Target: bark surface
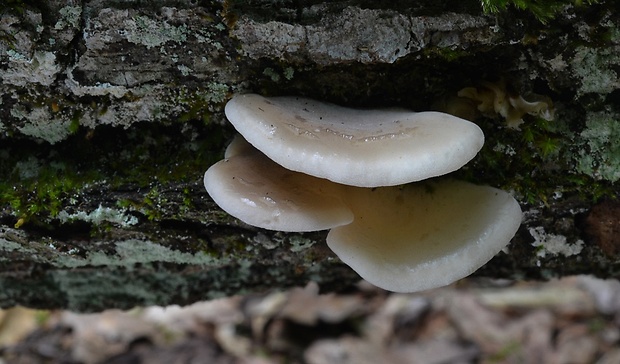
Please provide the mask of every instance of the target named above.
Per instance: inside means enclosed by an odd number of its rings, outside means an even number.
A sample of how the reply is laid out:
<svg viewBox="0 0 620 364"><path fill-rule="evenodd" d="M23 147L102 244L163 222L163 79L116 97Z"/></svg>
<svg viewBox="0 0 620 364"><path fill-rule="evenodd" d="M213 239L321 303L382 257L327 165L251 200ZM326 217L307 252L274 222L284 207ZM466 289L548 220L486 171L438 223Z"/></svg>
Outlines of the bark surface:
<svg viewBox="0 0 620 364"><path fill-rule="evenodd" d="M524 222L509 248L474 274L493 278L542 279L580 273L619 277L620 206L616 201L620 168L620 21L609 1L586 7L567 7L545 26L528 13L512 11L495 16L484 15L477 1L385 1L122 1L118 0L46 1L0 4L0 306L60 307L85 311L153 304L185 304L212 297L318 282L323 290L347 290L360 278L334 256L324 244L326 232L299 234L266 231L247 226L224 213L212 202L202 185L203 171L220 158L234 131L223 116L223 106L233 93L254 92L266 95L301 95L353 107L403 107L415 110L447 109L473 117L488 139L478 157L453 177L512 191L524 210ZM479 116L469 103L455 97L466 86L506 95L502 100L543 100L555 114L552 122L544 119L549 114L519 114L527 106L510 106L504 116L492 111ZM506 127L506 116L512 121L524 119L518 130Z"/></svg>

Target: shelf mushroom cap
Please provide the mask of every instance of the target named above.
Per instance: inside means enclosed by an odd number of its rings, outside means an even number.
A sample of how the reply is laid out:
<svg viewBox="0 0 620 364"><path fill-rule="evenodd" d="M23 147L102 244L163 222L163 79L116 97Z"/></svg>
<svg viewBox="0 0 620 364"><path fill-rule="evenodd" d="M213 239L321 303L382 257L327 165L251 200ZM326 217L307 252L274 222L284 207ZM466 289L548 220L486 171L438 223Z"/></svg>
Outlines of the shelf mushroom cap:
<svg viewBox="0 0 620 364"><path fill-rule="evenodd" d="M269 159L238 136L227 148L226 158L210 167L204 175L204 185L215 202L225 211L250 225L272 230L301 232L322 230L352 222L353 214L340 198L340 186L329 181L285 169Z"/></svg>
<svg viewBox="0 0 620 364"><path fill-rule="evenodd" d="M253 93L233 97L227 104L225 110L228 119L251 144L277 163L288 169L347 185L363 187L393 186L440 176L459 169L476 155L484 143L484 135L478 126L470 122L447 114L436 112L414 112L394 109L366 110L352 109L300 97L277 97L267 98Z"/></svg>
<svg viewBox="0 0 620 364"><path fill-rule="evenodd" d="M327 238L328 245L342 261L354 269L360 276L376 286L395 292L413 292L443 286L469 275L482 266L506 246L519 228L522 217L520 206L509 193L493 188L459 181L448 180L434 183L429 182L399 187L368 189L349 189L346 199L355 216L353 223L332 229Z"/></svg>

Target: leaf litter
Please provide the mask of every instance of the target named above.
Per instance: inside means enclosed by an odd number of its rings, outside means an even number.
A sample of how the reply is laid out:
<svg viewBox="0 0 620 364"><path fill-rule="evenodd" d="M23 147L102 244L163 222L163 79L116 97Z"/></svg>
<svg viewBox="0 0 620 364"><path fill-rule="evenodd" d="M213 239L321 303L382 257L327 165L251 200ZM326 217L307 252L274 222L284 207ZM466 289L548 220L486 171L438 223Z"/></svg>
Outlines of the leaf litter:
<svg viewBox="0 0 620 364"><path fill-rule="evenodd" d="M390 294L361 281L355 291L341 294L321 292L316 283L288 290L229 297L185 306L143 307L127 311L111 310L93 314L83 314L66 311L42 311L17 307L0 312L0 363L185 363L260 364L283 363L332 364L392 363L397 364L486 363L591 363L608 364L620 362L620 283L615 280L601 280L584 275L546 282L515 282L468 279L451 286L413 294Z"/></svg>

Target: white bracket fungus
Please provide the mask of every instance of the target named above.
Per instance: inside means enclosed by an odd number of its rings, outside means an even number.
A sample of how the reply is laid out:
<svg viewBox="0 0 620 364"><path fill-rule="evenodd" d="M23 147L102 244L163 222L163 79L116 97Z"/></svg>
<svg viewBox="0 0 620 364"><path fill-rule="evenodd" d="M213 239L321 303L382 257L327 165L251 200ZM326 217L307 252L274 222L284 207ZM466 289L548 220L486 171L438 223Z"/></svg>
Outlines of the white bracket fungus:
<svg viewBox="0 0 620 364"><path fill-rule="evenodd" d="M238 136L227 149L225 159L210 167L204 177L205 187L218 205L230 214L251 225L268 229L286 231L308 231L328 229L327 244L341 259L368 281L384 289L400 292L412 292L446 285L470 274L488 261L508 244L520 226L522 215L519 205L508 193L497 189L451 180L395 186L445 174L460 168L475 156L484 142L482 131L473 123L446 114L434 112L415 113L402 110L355 110L307 99L291 97L268 98L251 94L234 97L226 106L226 115L236 128L250 143Z"/></svg>
<svg viewBox="0 0 620 364"><path fill-rule="evenodd" d="M521 224L521 208L512 196L506 192L486 186L479 186L460 181L444 180L446 181L411 184L400 187L387 187L372 189L349 189L345 199L354 213L353 223L332 229L327 237L327 244L341 260L353 268L360 276L376 286L395 292L411 292L443 286L469 275L486 263L509 243Z"/></svg>
<svg viewBox="0 0 620 364"><path fill-rule="evenodd" d="M446 174L462 167L476 155L484 143L484 135L478 126L470 122L444 113L432 112L415 112L394 109L374 110L357 110L299 97L278 97L268 98L253 94L234 96L226 105L226 116L235 127L251 144L277 163L288 169L343 184L364 187L391 186L418 181Z"/></svg>
<svg viewBox="0 0 620 364"><path fill-rule="evenodd" d="M206 189L217 204L228 213L251 225L267 229L292 232L318 231L349 223L353 220L353 215L346 205L342 202L339 191L343 187L329 181L285 169L271 160L251 146L242 138L237 136L227 149L225 159L215 164L205 173L204 180Z"/></svg>

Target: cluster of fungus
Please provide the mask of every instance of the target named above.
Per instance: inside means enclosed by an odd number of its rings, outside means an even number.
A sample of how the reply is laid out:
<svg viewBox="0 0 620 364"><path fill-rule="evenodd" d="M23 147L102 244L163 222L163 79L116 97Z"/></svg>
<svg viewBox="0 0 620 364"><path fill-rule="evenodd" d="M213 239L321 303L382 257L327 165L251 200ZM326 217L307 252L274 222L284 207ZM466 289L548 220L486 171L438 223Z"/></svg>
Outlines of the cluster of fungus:
<svg viewBox="0 0 620 364"><path fill-rule="evenodd" d="M487 117L494 117L498 115L504 118L509 128L518 130L523 121L523 117L527 114L536 116L549 121L553 120L555 111L553 103L549 97L535 94L528 95L526 99L512 91L503 78L496 82L482 81L478 87L466 87L458 91L457 96L453 96L440 100L435 104L435 108L463 118L469 120L473 120L481 114Z"/></svg>
<svg viewBox="0 0 620 364"><path fill-rule="evenodd" d="M470 274L483 265L508 244L520 225L521 211L518 203L505 191L450 179L427 180L459 169L476 155L484 143L484 135L478 126L468 121L440 112L413 112L405 110L356 110L298 97L264 97L252 94L234 96L225 107L226 116L242 136L237 136L226 150L225 159L210 167L204 177L205 187L215 202L224 210L247 224L266 229L293 232L328 230L327 244L342 261L354 269L360 276L378 287L397 292L411 292L447 285Z"/></svg>

